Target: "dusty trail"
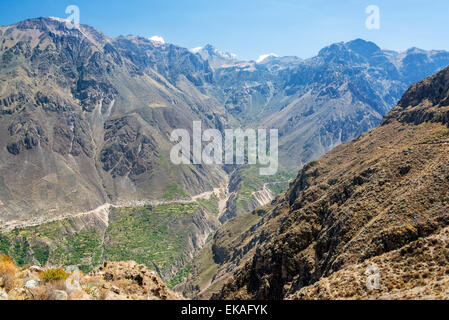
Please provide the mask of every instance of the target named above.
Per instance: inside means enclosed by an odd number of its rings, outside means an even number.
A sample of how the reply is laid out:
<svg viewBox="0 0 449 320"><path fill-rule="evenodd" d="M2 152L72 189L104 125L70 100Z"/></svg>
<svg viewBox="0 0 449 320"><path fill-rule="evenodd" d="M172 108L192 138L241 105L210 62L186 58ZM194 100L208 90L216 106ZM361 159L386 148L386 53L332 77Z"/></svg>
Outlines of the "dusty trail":
<svg viewBox="0 0 449 320"><path fill-rule="evenodd" d="M199 200L209 200L214 195L218 198L219 216L226 210L227 203L231 195L229 192L229 179L227 179L226 183L220 187L191 197L189 199L167 200L140 200L123 202L115 203L117 204L106 203L92 210L73 214L67 214L49 219L42 219L42 218L26 221L12 221L6 224L0 226L0 233L10 232L15 229L33 227L70 218L76 218L84 216L94 215L107 226L109 225L109 213L111 208L138 207L148 205L155 206L180 203L178 204L185 204L197 202ZM262 206L267 204L273 200L274 196L270 189L268 189L268 185L284 183L286 181L281 181L279 182L269 182L264 184L263 189L253 193L254 198Z"/></svg>
<svg viewBox="0 0 449 320"><path fill-rule="evenodd" d="M95 215L107 226L109 225L109 214L111 207L113 208L136 207L148 205L155 206L180 203L183 204L193 203L200 199L209 200L213 194L219 199L219 206L220 210L224 210L226 203L226 199L228 186L227 185L220 188L215 188L211 191L209 191L193 196L189 199L169 200L149 200L121 202L116 204L106 203L93 210L72 214L67 214L49 219L41 219L43 218L27 221L13 221L1 226L0 227L0 233L9 232L15 229L33 227L53 222L64 220L70 218L75 218L84 216ZM225 204L220 204L225 200Z"/></svg>

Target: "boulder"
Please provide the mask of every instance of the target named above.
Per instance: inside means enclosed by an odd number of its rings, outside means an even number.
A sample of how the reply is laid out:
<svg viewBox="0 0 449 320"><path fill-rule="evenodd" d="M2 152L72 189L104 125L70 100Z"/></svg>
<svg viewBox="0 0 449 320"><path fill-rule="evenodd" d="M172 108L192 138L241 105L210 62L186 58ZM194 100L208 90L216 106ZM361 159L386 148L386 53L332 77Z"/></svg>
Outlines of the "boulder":
<svg viewBox="0 0 449 320"><path fill-rule="evenodd" d="M66 300L68 299L68 295L65 291L59 290L54 290L51 294L49 298L49 300Z"/></svg>
<svg viewBox="0 0 449 320"><path fill-rule="evenodd" d="M43 272L43 269L41 267L37 266L32 266L28 269L32 272Z"/></svg>
<svg viewBox="0 0 449 320"><path fill-rule="evenodd" d="M25 288L31 289L38 288L40 286L40 282L36 280L28 280L25 285Z"/></svg>
<svg viewBox="0 0 449 320"><path fill-rule="evenodd" d="M80 271L79 267L75 265L73 265L65 267L65 271L68 273L71 273L77 271L79 272Z"/></svg>
<svg viewBox="0 0 449 320"><path fill-rule="evenodd" d="M65 284L68 292L72 292L78 290L82 290L79 280L80 279L79 276L73 275L70 276L70 277L66 279Z"/></svg>
<svg viewBox="0 0 449 320"><path fill-rule="evenodd" d="M5 288L0 288L0 300L8 300L8 295L4 289Z"/></svg>
<svg viewBox="0 0 449 320"><path fill-rule="evenodd" d="M117 294L120 294L120 289L116 286L111 286L112 293L113 292Z"/></svg>

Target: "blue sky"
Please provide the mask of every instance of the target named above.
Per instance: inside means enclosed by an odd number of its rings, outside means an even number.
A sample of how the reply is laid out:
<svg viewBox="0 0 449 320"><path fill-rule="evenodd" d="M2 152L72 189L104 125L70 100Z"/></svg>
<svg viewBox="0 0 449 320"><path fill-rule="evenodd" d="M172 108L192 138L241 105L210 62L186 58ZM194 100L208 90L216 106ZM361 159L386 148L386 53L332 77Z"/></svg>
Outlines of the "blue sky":
<svg viewBox="0 0 449 320"><path fill-rule="evenodd" d="M81 23L90 25L111 36L132 34L148 37L159 34L168 42L191 48L209 43L225 51L236 53L240 59L252 59L262 54L272 52L283 56L294 55L304 58L313 56L323 47L331 43L361 38L373 41L383 48L401 50L416 46L425 49L449 49L447 15L449 11L449 0L443 0L368 0L220 0L107 0L0 0L0 25L8 25L31 17L50 16L66 17L65 8L69 5L76 5L80 8ZM368 15L364 11L368 5L377 5L380 10L380 30L369 30L364 26Z"/></svg>

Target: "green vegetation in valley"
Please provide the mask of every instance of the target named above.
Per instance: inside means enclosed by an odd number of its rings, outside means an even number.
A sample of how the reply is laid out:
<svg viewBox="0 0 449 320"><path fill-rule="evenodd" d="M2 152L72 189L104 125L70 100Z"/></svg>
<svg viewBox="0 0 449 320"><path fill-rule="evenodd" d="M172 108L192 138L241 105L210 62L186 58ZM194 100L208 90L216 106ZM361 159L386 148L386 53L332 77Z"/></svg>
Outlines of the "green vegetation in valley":
<svg viewBox="0 0 449 320"><path fill-rule="evenodd" d="M68 219L32 227L15 230L0 236L0 252L11 256L19 266L33 263L33 257L41 266L50 265L66 266L73 265L78 265L82 271L89 271L101 263L102 241L103 235L101 231L94 228L76 232L73 227L73 219Z"/></svg>
<svg viewBox="0 0 449 320"><path fill-rule="evenodd" d="M12 250L10 250L11 257L15 260L18 265L24 265L28 263L29 262L29 258L27 256L28 249L30 245L29 244L26 238L18 238L14 243Z"/></svg>
<svg viewBox="0 0 449 320"><path fill-rule="evenodd" d="M188 243L187 241L190 230L188 223L183 223L184 220L189 220L194 212L198 209L198 205L193 203L187 204L181 204L177 203L160 205L155 207L149 206L134 208L121 208L113 209L110 215L110 225L107 231L107 242L105 245L105 259L112 261L121 261L132 260L149 266L156 265L161 272L168 272L173 266L173 264L186 256L188 248Z"/></svg>
<svg viewBox="0 0 449 320"><path fill-rule="evenodd" d="M49 258L50 254L50 249L48 245L44 243L36 243L36 244L32 246L32 250L36 259L40 264L40 265L45 266Z"/></svg>
<svg viewBox="0 0 449 320"><path fill-rule="evenodd" d="M0 253L6 254L7 255L9 251L11 244L11 243L8 237L4 235L0 234Z"/></svg>
<svg viewBox="0 0 449 320"><path fill-rule="evenodd" d="M183 268L178 271L174 277L170 279L167 283L167 286L171 289L177 285L183 283L187 278L189 274L191 269L191 265L189 264Z"/></svg>
<svg viewBox="0 0 449 320"><path fill-rule="evenodd" d="M189 258L189 238L194 232L193 214L201 207L213 213L218 213L218 199L214 195L208 200L203 199L195 203L178 203L130 208L111 208L108 227L100 223L85 224L80 218L71 218L26 228L18 229L0 235L0 252L12 257L17 264L21 266L28 264L38 264L42 266L57 266L64 267L74 265L78 266L83 272L88 272L97 267L104 261L122 261L133 260L157 271L166 276L177 270L176 266L182 266ZM169 282L173 286L183 282L190 270L190 266L183 266Z"/></svg>
<svg viewBox="0 0 449 320"><path fill-rule="evenodd" d="M102 263L101 255L102 257L102 234L96 230L85 230L65 237L61 245L58 246L56 250L53 251L51 262L52 264L65 266L72 265L78 265L82 271L87 272Z"/></svg>
<svg viewBox="0 0 449 320"><path fill-rule="evenodd" d="M196 202L205 209L209 212L215 215L218 215L219 213L219 201L216 195L214 194L213 193L209 199L197 199Z"/></svg>
<svg viewBox="0 0 449 320"><path fill-rule="evenodd" d="M240 215L250 211L249 205L253 199L253 193L263 189L264 183L276 195L277 195L283 192L288 188L289 180L293 180L294 176L291 172L287 170L279 169L277 174L272 176L266 176L260 175L259 168L261 167L253 165L241 170L242 179L240 187L238 191L236 203L237 207L237 213Z"/></svg>
<svg viewBox="0 0 449 320"><path fill-rule="evenodd" d="M189 195L182 189L176 184L172 184L168 186L167 187L166 191L163 195L163 199L166 200L172 200L189 197Z"/></svg>

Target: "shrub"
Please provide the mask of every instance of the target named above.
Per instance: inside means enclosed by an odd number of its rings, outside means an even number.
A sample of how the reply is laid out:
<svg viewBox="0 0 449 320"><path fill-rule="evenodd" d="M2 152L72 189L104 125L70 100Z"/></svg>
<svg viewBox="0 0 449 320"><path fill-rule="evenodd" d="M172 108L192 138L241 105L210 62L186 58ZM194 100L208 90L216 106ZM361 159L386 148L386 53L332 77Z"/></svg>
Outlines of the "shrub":
<svg viewBox="0 0 449 320"><path fill-rule="evenodd" d="M10 257L3 254L0 254L0 263L13 263L13 259Z"/></svg>
<svg viewBox="0 0 449 320"><path fill-rule="evenodd" d="M19 269L14 263L12 258L2 254L0 254L0 285L3 287L8 291L14 288L17 278L16 276Z"/></svg>
<svg viewBox="0 0 449 320"><path fill-rule="evenodd" d="M70 275L69 273L60 268L56 268L58 269L50 269L46 270L41 273L41 279L45 281L46 282L62 280L66 280Z"/></svg>

